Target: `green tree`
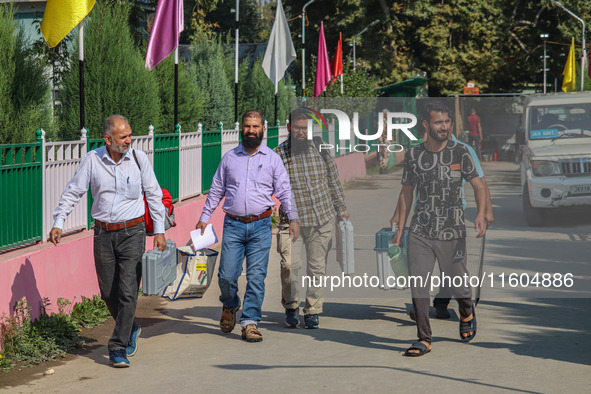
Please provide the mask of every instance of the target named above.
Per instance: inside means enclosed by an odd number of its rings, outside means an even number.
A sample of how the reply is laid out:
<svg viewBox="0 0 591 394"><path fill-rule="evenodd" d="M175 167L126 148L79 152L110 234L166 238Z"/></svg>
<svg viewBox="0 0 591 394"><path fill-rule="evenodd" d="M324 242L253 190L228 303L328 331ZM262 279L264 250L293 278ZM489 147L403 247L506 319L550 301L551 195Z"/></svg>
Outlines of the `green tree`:
<svg viewBox="0 0 591 394"><path fill-rule="evenodd" d="M197 78L197 70L194 64L188 64L183 61L179 61L178 92L178 121L184 132L189 132L196 131L199 121L204 117L206 96L205 92L200 90L195 82ZM162 110L162 120L156 131L163 130L163 132L172 133L174 129L174 56L171 55L155 67L154 72L158 81L161 106Z"/></svg>
<svg viewBox="0 0 591 394"><path fill-rule="evenodd" d="M38 128L51 129L51 110L49 92L49 82L44 73L44 64L43 59L35 55L30 44L26 41L24 33L13 20L14 8L9 5L1 4L0 9L0 144L31 142L35 137L34 131Z"/></svg>
<svg viewBox="0 0 591 394"><path fill-rule="evenodd" d="M241 0L240 3L239 17L240 21L239 40L242 43L250 43L261 42L263 38L262 34L264 29L261 18L261 13L254 0ZM205 18L205 22L213 26L213 31L224 35L229 33L234 41L235 27L235 13L231 13L231 9L235 9L236 4L236 0L222 0L217 5L216 9L209 13Z"/></svg>
<svg viewBox="0 0 591 394"><path fill-rule="evenodd" d="M97 2L86 21L85 38L85 125L90 132L90 138L98 138L102 136L102 126L104 119L113 114L121 114L127 117L135 134L142 135L147 134L149 125L162 124L158 84L154 73L147 71L144 66L144 56L134 44L128 21L131 3L102 0ZM79 138L79 67L72 67L71 72L64 76L62 91L62 109L60 113L61 125L60 138L66 140ZM78 51L76 38L75 50L72 51L71 64L78 63L77 55Z"/></svg>
<svg viewBox="0 0 591 394"><path fill-rule="evenodd" d="M226 63L234 59L227 59L220 37L216 35L210 40L205 40L202 33L199 40L194 43L191 60L192 64L196 69L195 82L199 90L206 94L205 101L205 113L201 120L205 130L212 130L217 129L218 122L223 122L225 128L234 123L234 103L232 90L226 72Z"/></svg>
<svg viewBox="0 0 591 394"><path fill-rule="evenodd" d="M275 108L274 85L266 75L262 67L262 58L258 58L254 62L240 88L242 93L239 105L239 112L242 113L250 109L260 110L265 116L270 125L275 125L275 120L274 116ZM296 97L291 87L291 79L287 76L278 83L278 120L283 124L288 117L290 112L291 99Z"/></svg>

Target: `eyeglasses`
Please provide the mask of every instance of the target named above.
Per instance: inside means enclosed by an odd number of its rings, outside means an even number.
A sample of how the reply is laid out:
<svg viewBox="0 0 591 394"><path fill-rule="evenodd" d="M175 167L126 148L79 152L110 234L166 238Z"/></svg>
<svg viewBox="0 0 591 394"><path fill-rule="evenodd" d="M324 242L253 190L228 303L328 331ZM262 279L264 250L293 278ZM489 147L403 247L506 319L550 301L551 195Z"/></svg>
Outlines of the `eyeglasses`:
<svg viewBox="0 0 591 394"><path fill-rule="evenodd" d="M307 130L307 126L299 127L301 126L291 126L291 130L295 132L306 132Z"/></svg>

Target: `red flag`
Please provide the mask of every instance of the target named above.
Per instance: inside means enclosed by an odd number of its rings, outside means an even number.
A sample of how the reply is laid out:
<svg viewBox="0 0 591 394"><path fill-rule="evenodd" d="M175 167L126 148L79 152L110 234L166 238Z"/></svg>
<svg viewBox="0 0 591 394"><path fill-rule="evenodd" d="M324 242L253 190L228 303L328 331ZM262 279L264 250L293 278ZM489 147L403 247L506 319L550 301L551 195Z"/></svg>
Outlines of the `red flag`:
<svg viewBox="0 0 591 394"><path fill-rule="evenodd" d="M340 33L336 51L332 59L331 64L331 72L333 76L333 83L337 78L338 76L343 74L342 59L342 33Z"/></svg>

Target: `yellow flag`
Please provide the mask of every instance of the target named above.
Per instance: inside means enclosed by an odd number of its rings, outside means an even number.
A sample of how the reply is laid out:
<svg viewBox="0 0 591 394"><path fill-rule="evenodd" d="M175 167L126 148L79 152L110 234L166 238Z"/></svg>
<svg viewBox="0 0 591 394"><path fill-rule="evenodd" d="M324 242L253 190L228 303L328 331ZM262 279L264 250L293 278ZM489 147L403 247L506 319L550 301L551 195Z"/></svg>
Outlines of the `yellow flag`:
<svg viewBox="0 0 591 394"><path fill-rule="evenodd" d="M51 48L57 46L66 35L87 16L95 4L95 0L48 0L45 9L44 15L41 24L41 31L45 39Z"/></svg>
<svg viewBox="0 0 591 394"><path fill-rule="evenodd" d="M568 56L565 68L564 67L563 76L564 76L562 86L562 91L566 92L574 90L576 86L575 81L576 76L575 67L575 42L573 36Z"/></svg>

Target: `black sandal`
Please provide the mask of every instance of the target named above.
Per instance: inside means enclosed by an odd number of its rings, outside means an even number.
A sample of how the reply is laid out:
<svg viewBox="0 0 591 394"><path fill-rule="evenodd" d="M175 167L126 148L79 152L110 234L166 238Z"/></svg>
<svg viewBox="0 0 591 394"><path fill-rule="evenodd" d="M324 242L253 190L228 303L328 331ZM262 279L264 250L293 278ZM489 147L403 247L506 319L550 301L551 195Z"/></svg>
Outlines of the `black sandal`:
<svg viewBox="0 0 591 394"><path fill-rule="evenodd" d="M227 308L224 306L220 321L220 328L223 333L230 333L234 328L236 324L236 313L239 309L239 307L231 308Z"/></svg>
<svg viewBox="0 0 591 394"><path fill-rule="evenodd" d="M405 351L404 355L410 357L416 357L421 356L432 351L423 343L418 341L414 343ZM419 350L419 352L410 352L410 350Z"/></svg>
<svg viewBox="0 0 591 394"><path fill-rule="evenodd" d="M473 314L472 312L473 318L469 321L460 321L459 331L461 340L465 342L469 342L470 341L475 337L477 330L477 323L474 311ZM465 337L461 334L466 333L470 333L468 332L472 332L472 335Z"/></svg>

